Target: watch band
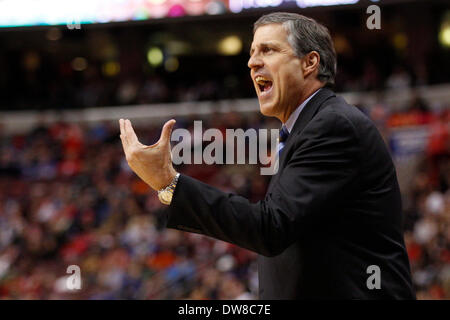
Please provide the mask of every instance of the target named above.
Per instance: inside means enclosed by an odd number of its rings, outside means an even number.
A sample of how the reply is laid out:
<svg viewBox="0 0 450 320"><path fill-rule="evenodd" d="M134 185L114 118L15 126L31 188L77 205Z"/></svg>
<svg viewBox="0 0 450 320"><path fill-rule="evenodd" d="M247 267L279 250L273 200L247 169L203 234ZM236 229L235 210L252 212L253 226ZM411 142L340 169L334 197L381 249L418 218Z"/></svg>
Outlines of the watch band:
<svg viewBox="0 0 450 320"><path fill-rule="evenodd" d="M180 173L177 173L171 183L166 187L162 189L158 190L158 197L161 203L168 205L171 203L173 195L180 175Z"/></svg>

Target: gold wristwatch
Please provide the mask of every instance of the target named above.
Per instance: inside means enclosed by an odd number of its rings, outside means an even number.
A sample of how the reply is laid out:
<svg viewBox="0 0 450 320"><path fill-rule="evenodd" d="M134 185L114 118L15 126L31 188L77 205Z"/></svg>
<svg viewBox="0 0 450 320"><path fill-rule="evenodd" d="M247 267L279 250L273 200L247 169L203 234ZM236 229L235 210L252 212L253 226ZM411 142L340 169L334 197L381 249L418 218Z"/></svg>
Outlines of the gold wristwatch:
<svg viewBox="0 0 450 320"><path fill-rule="evenodd" d="M166 187L162 189L158 190L158 197L161 203L168 205L171 203L174 191L177 184L180 173L177 173L176 175L170 184Z"/></svg>

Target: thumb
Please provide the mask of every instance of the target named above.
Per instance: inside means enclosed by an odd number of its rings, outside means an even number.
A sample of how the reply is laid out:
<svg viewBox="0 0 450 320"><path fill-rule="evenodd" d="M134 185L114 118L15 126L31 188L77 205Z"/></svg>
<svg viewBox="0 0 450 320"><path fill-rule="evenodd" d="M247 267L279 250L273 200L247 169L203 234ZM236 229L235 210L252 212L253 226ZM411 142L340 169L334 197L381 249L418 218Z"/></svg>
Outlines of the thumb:
<svg viewBox="0 0 450 320"><path fill-rule="evenodd" d="M161 143L168 143L170 146L170 139L173 127L175 125L176 121L173 119L171 119L164 124L161 135L159 141Z"/></svg>

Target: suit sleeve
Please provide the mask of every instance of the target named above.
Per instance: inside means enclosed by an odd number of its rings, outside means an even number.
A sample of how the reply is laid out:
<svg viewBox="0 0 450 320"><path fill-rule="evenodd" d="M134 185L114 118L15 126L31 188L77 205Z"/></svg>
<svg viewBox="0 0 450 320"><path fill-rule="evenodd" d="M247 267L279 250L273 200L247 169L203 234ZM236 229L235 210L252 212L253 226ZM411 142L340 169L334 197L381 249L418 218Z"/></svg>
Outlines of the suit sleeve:
<svg viewBox="0 0 450 320"><path fill-rule="evenodd" d="M297 240L300 234L322 219L326 219L325 214L330 214L330 209L344 196L347 186L355 178L357 169L358 140L353 125L344 117L334 113L327 113L326 117L319 114L313 120L296 139L293 153L285 167L279 170L280 176L271 191L264 199L256 203L251 203L245 198L237 195L226 193L185 175L180 176L171 204L166 211L167 227L202 234L240 246L265 256L276 256Z"/></svg>

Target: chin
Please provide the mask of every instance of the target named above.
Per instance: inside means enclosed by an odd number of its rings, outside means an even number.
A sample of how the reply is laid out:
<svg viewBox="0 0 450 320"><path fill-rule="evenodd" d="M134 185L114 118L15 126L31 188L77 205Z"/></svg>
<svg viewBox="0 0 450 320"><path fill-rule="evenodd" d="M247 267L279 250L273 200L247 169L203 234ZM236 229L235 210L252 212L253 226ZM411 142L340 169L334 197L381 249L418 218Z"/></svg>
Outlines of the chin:
<svg viewBox="0 0 450 320"><path fill-rule="evenodd" d="M260 110L261 112L264 116L273 117L275 116L275 109L273 105L265 104L261 104L260 102Z"/></svg>

